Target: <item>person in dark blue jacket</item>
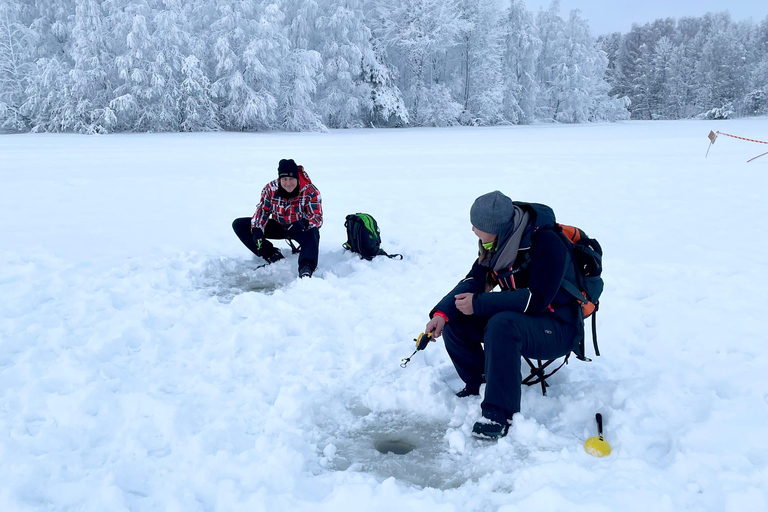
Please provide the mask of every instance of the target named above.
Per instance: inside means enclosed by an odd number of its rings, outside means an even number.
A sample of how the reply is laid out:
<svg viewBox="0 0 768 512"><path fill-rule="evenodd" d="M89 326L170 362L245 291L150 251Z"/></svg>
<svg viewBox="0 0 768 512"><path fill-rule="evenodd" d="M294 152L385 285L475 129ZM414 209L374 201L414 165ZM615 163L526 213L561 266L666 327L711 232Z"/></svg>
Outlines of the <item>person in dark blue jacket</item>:
<svg viewBox="0 0 768 512"><path fill-rule="evenodd" d="M478 197L469 211L472 229L479 239L479 255L467 276L430 312L430 320L425 330L436 338L443 335L447 352L466 387L456 394L461 397L479 395L481 384L486 383L485 392L481 407L483 416L472 428L476 437L495 439L506 436L514 414L520 411L521 395L521 356L537 359L553 359L566 355L571 351L578 336L583 335L583 325L578 313L579 303L561 285L564 279L573 278L575 273L568 248L556 229L545 229L555 225L554 212L545 205L514 202L498 190ZM498 284L501 291L490 293Z"/></svg>

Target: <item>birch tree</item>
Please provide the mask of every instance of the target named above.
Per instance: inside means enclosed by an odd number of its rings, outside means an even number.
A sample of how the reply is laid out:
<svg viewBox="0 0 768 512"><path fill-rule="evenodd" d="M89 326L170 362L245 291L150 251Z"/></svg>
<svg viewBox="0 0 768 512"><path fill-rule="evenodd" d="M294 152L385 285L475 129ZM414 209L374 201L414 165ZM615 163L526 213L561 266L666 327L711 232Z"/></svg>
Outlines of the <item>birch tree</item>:
<svg viewBox="0 0 768 512"><path fill-rule="evenodd" d="M542 42L537 33L532 14L525 8L525 4L520 0L511 0L510 4L505 13L501 32L504 38L502 69L503 75L503 98L502 103L504 120L514 124L528 124L533 122L535 118L536 104L539 87L536 77L536 66L542 46Z"/></svg>
<svg viewBox="0 0 768 512"><path fill-rule="evenodd" d="M462 22L459 33L459 41L460 61L458 87L460 102L463 106L462 119L464 124L482 125L497 124L503 121L504 82L502 75L502 48L503 36L501 30L501 20L502 10L498 0L462 0L458 3Z"/></svg>
<svg viewBox="0 0 768 512"><path fill-rule="evenodd" d="M457 123L463 106L453 99L447 86L441 81L438 62L442 54L457 44L460 32L467 26L462 19L456 3L452 0L383 0L376 8L381 39L397 58L402 59L401 85L411 121L418 125L434 125L443 126Z"/></svg>
<svg viewBox="0 0 768 512"><path fill-rule="evenodd" d="M71 85L70 90L71 100L65 107L61 120L62 127L83 133L108 133L117 123L117 119L110 105L114 95L113 85L116 73L114 68L115 56L113 49L114 40L109 37L107 24L101 2L94 0L77 0L75 10L72 44L73 69L70 73Z"/></svg>
<svg viewBox="0 0 768 512"><path fill-rule="evenodd" d="M22 131L30 128L31 122L29 115L24 113L23 106L26 100L25 92L30 83L35 68L34 63L34 49L39 37L34 31L27 27L23 20L22 5L3 2L0 6L0 127L7 130Z"/></svg>

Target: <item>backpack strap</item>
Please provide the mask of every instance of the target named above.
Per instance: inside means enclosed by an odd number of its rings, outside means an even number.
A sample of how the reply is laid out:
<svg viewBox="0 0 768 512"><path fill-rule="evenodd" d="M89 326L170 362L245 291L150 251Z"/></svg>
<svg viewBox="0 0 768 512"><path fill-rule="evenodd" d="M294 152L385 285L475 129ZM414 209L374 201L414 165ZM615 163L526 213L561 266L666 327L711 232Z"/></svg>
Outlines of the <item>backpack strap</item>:
<svg viewBox="0 0 768 512"><path fill-rule="evenodd" d="M403 258L402 254L395 253L391 254L387 253L383 249L379 249L379 252L375 255L377 256L382 255L392 259L398 258L400 260L404 259ZM345 250L353 251L353 250L352 246L348 243L346 242L342 244L342 246Z"/></svg>
<svg viewBox="0 0 768 512"><path fill-rule="evenodd" d="M389 254L382 249L379 249L379 251L376 256L381 255L382 255L387 257L391 259L399 258L399 260L403 260L403 256L401 254L393 253L394 254Z"/></svg>
<svg viewBox="0 0 768 512"><path fill-rule="evenodd" d="M600 356L597 340L596 317L597 312L599 308L599 300L595 305L595 309L591 316L592 320L592 330L593 344L596 356Z"/></svg>
<svg viewBox="0 0 768 512"><path fill-rule="evenodd" d="M593 345L596 356L600 356L597 340L596 315L599 308L599 300L595 305L595 309L591 316ZM580 301L584 301L584 296L573 283L572 283L564 279L560 286L575 298ZM577 352L577 358L584 360L590 360L585 356L583 335L579 341L579 352ZM583 324L584 320L581 305L579 305L579 314Z"/></svg>
<svg viewBox="0 0 768 512"><path fill-rule="evenodd" d="M580 302L580 303L584 301L585 297L579 290L578 287L571 282L565 279L561 283L561 288L565 289L565 290Z"/></svg>

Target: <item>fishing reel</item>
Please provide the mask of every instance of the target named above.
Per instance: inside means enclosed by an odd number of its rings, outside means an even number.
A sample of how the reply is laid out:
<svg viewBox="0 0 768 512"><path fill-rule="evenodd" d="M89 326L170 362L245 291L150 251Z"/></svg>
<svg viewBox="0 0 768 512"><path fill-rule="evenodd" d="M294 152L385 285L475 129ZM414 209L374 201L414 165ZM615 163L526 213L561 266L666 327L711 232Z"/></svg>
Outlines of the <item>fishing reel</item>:
<svg viewBox="0 0 768 512"><path fill-rule="evenodd" d="M416 350L408 357L402 359L401 368L405 368L411 359L417 352L425 349L430 341L434 341L433 335L430 333L421 333L418 337L413 340L415 342Z"/></svg>

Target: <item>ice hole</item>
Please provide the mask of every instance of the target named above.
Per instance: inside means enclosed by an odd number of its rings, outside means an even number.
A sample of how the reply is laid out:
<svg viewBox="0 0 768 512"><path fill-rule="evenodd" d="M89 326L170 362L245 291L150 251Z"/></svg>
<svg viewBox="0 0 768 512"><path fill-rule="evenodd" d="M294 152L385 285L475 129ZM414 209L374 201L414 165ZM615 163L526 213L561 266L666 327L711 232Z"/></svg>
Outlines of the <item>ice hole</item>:
<svg viewBox="0 0 768 512"><path fill-rule="evenodd" d="M383 439L374 444L375 448L382 454L393 453L397 455L403 455L412 451L416 446L407 441L399 439Z"/></svg>

